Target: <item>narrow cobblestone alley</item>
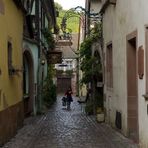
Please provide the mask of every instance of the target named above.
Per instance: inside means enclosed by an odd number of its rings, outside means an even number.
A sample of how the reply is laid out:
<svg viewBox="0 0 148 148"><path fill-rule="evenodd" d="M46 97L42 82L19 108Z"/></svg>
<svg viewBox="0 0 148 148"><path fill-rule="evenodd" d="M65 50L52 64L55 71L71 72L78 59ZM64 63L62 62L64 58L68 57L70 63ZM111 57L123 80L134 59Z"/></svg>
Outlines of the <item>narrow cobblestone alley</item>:
<svg viewBox="0 0 148 148"><path fill-rule="evenodd" d="M127 139L115 131L107 125L103 123L100 124L95 121L95 118L88 116L86 116L82 109L81 105L77 103L76 98L72 104L71 111L68 111L63 108L61 104L61 99L62 98L58 97L57 102L48 112L46 115L36 117L32 117L25 120L24 125L24 127L18 131L17 135L9 142L2 147L5 148L137 148L137 146Z"/></svg>

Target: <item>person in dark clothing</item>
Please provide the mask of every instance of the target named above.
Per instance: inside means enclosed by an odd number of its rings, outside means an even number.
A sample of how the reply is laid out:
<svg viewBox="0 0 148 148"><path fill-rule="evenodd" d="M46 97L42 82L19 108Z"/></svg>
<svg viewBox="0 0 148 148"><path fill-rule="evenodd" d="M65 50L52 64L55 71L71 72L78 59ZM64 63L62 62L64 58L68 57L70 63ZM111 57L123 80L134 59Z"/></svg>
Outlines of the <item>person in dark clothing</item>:
<svg viewBox="0 0 148 148"><path fill-rule="evenodd" d="M72 101L73 101L72 96L72 91L70 86L69 88L66 92L65 95L67 98L67 110L70 110L70 106Z"/></svg>

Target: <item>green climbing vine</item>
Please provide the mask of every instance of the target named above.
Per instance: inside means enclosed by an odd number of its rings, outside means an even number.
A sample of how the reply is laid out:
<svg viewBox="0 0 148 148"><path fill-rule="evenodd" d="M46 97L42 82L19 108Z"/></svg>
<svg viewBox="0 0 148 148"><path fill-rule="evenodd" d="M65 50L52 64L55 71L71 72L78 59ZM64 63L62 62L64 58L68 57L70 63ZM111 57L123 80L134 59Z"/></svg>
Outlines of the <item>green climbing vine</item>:
<svg viewBox="0 0 148 148"><path fill-rule="evenodd" d="M46 28L42 30L43 36L44 34L45 42L48 46L49 49L54 49L55 47L55 41L53 36L52 29L50 28Z"/></svg>
<svg viewBox="0 0 148 148"><path fill-rule="evenodd" d="M101 64L100 59L96 59L98 58L92 56L92 50L91 52L92 45L93 43L98 41L101 36L101 27L102 27L100 23L96 24L95 26L91 31L89 36L85 38L85 39L82 43L80 47L80 63L81 61L80 67L83 73L83 76L81 81L82 85L83 83L86 84L90 82L92 78L92 76L99 74L99 72L100 72L102 68Z"/></svg>
<svg viewBox="0 0 148 148"><path fill-rule="evenodd" d="M55 75L54 65L50 64L49 66L48 64L48 73L47 77L44 82L43 91L43 100L44 104L48 109L56 100L56 87L53 81L53 79Z"/></svg>
<svg viewBox="0 0 148 148"><path fill-rule="evenodd" d="M43 93L42 97L44 104L45 107L49 108L56 100L56 87L53 81L54 76L55 78L55 74L54 65L50 64L49 64L47 66L47 76L45 80L44 79L44 83L42 93ZM51 50L55 48L55 43L53 35L52 30L48 28L44 28L46 29L42 30L42 32L44 36L45 40L45 44L48 46L49 50Z"/></svg>

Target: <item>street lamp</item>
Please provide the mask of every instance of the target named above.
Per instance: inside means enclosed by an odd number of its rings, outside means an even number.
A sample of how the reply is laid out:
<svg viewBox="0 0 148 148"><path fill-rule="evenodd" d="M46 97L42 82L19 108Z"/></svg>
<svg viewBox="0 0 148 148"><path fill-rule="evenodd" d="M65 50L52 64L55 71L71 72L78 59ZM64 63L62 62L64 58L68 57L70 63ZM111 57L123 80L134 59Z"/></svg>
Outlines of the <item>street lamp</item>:
<svg viewBox="0 0 148 148"><path fill-rule="evenodd" d="M41 65L44 66L45 64L45 60L43 58L41 61Z"/></svg>

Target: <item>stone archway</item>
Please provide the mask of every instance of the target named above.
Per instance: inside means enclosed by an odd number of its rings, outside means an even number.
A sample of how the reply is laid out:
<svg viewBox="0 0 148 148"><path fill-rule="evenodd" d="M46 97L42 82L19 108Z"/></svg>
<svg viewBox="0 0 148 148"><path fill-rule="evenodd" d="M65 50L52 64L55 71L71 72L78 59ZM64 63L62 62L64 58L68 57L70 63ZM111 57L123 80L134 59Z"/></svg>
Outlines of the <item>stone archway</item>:
<svg viewBox="0 0 148 148"><path fill-rule="evenodd" d="M24 100L24 112L25 116L27 116L33 111L33 107L34 93L34 70L33 57L30 50L29 49L25 49L27 50L24 50L23 55L23 65L24 69L23 76L23 90L24 98L23 96Z"/></svg>
<svg viewBox="0 0 148 148"><path fill-rule="evenodd" d="M97 104L99 108L103 110L104 109L103 94L103 71L102 67L103 69L102 60L100 54L101 53L97 50L95 50L94 53L93 58L94 56L96 63L95 61L94 67L98 67L96 66L100 65L99 67L100 71L97 71L93 78L94 80L93 79L94 83L94 88L93 86L94 90L94 96L96 99Z"/></svg>

